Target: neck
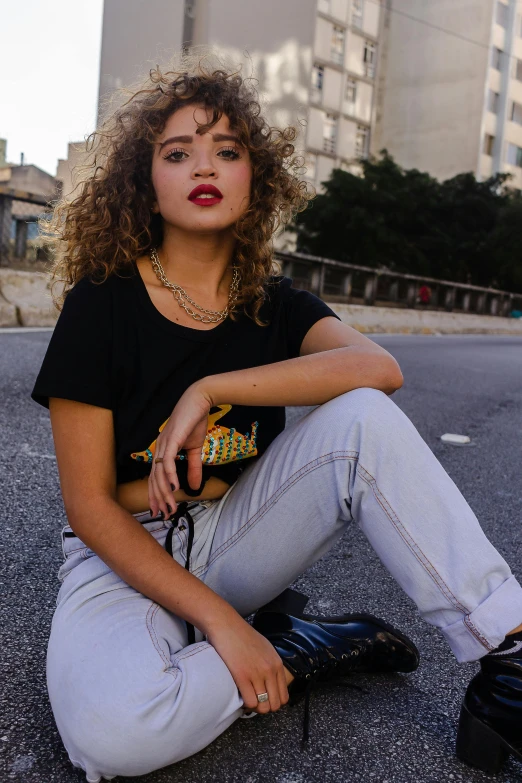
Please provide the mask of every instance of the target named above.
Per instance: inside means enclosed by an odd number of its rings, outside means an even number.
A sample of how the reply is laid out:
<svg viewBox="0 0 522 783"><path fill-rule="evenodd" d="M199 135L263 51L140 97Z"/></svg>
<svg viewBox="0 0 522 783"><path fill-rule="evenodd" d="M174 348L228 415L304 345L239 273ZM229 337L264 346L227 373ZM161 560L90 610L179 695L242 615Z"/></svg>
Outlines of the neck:
<svg viewBox="0 0 522 783"><path fill-rule="evenodd" d="M231 269L235 240L228 230L206 234L184 231L176 227L164 225L164 238L158 254L167 278L171 281L183 287L188 287L192 292L206 294L216 297L228 291L232 275Z"/></svg>

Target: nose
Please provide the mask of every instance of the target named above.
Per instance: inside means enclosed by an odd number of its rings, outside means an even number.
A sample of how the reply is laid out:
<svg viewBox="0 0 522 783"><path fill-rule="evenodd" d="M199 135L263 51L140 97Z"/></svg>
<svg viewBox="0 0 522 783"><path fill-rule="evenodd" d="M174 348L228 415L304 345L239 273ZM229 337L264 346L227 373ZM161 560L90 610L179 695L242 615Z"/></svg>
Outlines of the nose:
<svg viewBox="0 0 522 783"><path fill-rule="evenodd" d="M192 171L192 178L207 177L214 177L216 174L216 169L211 157L211 153L209 152L199 151L196 162Z"/></svg>

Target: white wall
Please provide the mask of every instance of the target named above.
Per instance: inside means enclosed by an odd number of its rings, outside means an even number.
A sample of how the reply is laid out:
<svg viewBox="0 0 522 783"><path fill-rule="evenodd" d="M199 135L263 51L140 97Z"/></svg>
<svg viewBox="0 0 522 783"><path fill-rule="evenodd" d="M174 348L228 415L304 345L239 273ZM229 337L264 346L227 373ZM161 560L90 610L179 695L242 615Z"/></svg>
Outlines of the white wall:
<svg viewBox="0 0 522 783"><path fill-rule="evenodd" d="M465 171L477 172L482 148L482 121L490 54L489 47L492 24L493 0L433 0L420 3L416 0L394 0L393 8L423 20L428 24L415 22L397 13L390 14L387 39L384 43L386 54L380 78L376 117L377 123L371 148L374 153L385 146L402 166L429 171L434 176L444 179ZM462 37L477 41L480 45L463 41ZM456 33L441 32L437 27Z"/></svg>
<svg viewBox="0 0 522 783"><path fill-rule="evenodd" d="M307 146L317 150L321 150L323 145L323 122L324 112L319 109L311 106L308 113L308 121L306 141Z"/></svg>
<svg viewBox="0 0 522 783"><path fill-rule="evenodd" d="M379 32L380 6L370 0L364 0L363 13L363 31L377 39Z"/></svg>
<svg viewBox="0 0 522 783"><path fill-rule="evenodd" d="M183 30L184 0L104 0L102 44L100 66L98 114L99 119L103 111L102 102L119 88L133 83L147 73L154 65L166 63L172 52L181 50Z"/></svg>
<svg viewBox="0 0 522 783"><path fill-rule="evenodd" d="M320 58L326 60L330 60L332 33L333 28L332 23L318 15L315 31L314 48L314 53Z"/></svg>
<svg viewBox="0 0 522 783"><path fill-rule="evenodd" d="M356 75L364 76L364 64L363 60L364 46L365 42L363 37L353 33L349 33L345 53L345 66L347 70Z"/></svg>
<svg viewBox="0 0 522 783"><path fill-rule="evenodd" d="M323 97L323 104L326 109L330 108L336 111L339 110L341 95L341 90L343 79L343 75L340 71L325 67L324 72Z"/></svg>
<svg viewBox="0 0 522 783"><path fill-rule="evenodd" d="M340 121L339 144L339 156L350 159L355 156L356 123L341 116Z"/></svg>

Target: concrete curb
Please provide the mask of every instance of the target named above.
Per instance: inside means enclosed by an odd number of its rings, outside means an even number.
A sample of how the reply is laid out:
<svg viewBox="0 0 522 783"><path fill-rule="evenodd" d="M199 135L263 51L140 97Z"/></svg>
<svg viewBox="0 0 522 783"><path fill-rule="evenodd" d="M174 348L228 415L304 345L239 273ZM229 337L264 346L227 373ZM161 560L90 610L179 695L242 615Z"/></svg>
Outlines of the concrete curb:
<svg viewBox="0 0 522 783"><path fill-rule="evenodd" d="M449 312L328 303L341 320L362 333L399 334L479 334L522 335L522 319ZM60 313L54 306L51 298L49 277L45 273L13 270L0 268L0 327L53 327Z"/></svg>
<svg viewBox="0 0 522 783"><path fill-rule="evenodd" d="M59 314L52 301L48 276L43 273L14 270L8 269L0 269L0 326L54 326Z"/></svg>
<svg viewBox="0 0 522 783"><path fill-rule="evenodd" d="M464 313L456 313L441 311L428 311L409 309L328 303L334 312L346 323L362 333L419 334L477 334L522 335L522 319Z"/></svg>

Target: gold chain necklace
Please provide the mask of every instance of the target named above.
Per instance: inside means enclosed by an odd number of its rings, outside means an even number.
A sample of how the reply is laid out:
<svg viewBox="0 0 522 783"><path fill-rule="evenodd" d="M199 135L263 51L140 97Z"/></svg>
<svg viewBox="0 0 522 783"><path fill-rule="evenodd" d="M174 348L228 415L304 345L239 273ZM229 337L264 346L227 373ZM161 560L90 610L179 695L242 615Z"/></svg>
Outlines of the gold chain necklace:
<svg viewBox="0 0 522 783"><path fill-rule="evenodd" d="M233 276L229 290L229 297L227 307L222 311L216 311L204 308L200 306L190 298L186 291L180 286L170 282L167 278L160 262L156 248L152 248L150 255L153 268L158 278L165 286L171 290L179 305L193 318L198 321L205 323L215 323L227 318L235 303L237 301L240 281L240 275L236 267L234 267ZM198 313L191 309L184 300L184 298L200 312Z"/></svg>

